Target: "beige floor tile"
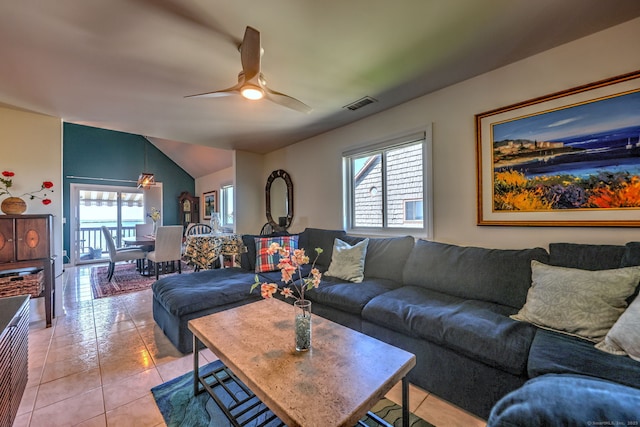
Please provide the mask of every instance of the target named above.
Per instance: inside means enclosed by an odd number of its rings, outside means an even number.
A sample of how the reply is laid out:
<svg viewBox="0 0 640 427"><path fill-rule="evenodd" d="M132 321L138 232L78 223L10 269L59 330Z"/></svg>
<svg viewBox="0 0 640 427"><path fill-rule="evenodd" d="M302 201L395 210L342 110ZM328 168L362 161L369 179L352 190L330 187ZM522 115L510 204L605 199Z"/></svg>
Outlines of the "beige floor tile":
<svg viewBox="0 0 640 427"><path fill-rule="evenodd" d="M45 427L74 425L98 416L104 412L104 406L102 392L102 388L97 388L86 393L72 397L33 411L31 422L31 427Z"/></svg>
<svg viewBox="0 0 640 427"><path fill-rule="evenodd" d="M45 383L51 381L70 375L95 369L99 367L98 357L97 354L77 354L67 359L45 364L41 379L41 383Z"/></svg>
<svg viewBox="0 0 640 427"><path fill-rule="evenodd" d="M134 375L116 383L105 385L103 389L104 393L105 409L109 411L138 399L147 395L152 387L156 386L164 382L156 368L152 368L138 374Z"/></svg>
<svg viewBox="0 0 640 427"><path fill-rule="evenodd" d="M13 427L29 427L30 422L31 418L31 414L30 412L28 413L20 414L16 417L12 426Z"/></svg>
<svg viewBox="0 0 640 427"><path fill-rule="evenodd" d="M96 368L92 370L66 376L40 385L35 404L35 410L69 398L89 391L101 387L101 383L100 370Z"/></svg>
<svg viewBox="0 0 640 427"><path fill-rule="evenodd" d="M106 412L107 426L112 427L130 426L141 427L152 427L157 425L163 423L163 418L150 392L146 396L119 407L111 411Z"/></svg>
<svg viewBox="0 0 640 427"><path fill-rule="evenodd" d="M107 427L106 416L105 414L101 414L98 416L90 419L80 423L75 426L76 427Z"/></svg>
<svg viewBox="0 0 640 427"><path fill-rule="evenodd" d="M414 412L425 399L428 395L428 393L420 388L419 388L410 384L409 389L409 405L410 411ZM385 397L399 405L402 405L402 389L401 382L398 382L385 396Z"/></svg>
<svg viewBox="0 0 640 427"><path fill-rule="evenodd" d="M29 413L33 410L36 398L38 391L38 386L36 385L34 386L30 386L26 388L23 394L17 413L19 415Z"/></svg>
<svg viewBox="0 0 640 427"><path fill-rule="evenodd" d="M112 359L104 364L100 364L103 385L106 385L121 381L131 376L145 371L151 368L155 367L151 356L147 350L134 353L129 356L131 357L124 357L117 359Z"/></svg>
<svg viewBox="0 0 640 427"><path fill-rule="evenodd" d="M454 406L432 394L430 394L414 412L416 415L433 424L437 427L441 426L460 427L486 427L486 422Z"/></svg>

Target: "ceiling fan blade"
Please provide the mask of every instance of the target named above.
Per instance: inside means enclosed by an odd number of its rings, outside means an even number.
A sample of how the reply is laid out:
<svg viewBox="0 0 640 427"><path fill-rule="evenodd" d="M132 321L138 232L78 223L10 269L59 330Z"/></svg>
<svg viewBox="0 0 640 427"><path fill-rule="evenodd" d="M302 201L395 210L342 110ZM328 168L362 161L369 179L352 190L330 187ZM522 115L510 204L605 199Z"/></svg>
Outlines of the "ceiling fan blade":
<svg viewBox="0 0 640 427"><path fill-rule="evenodd" d="M185 98L197 98L195 97L208 98L221 97L235 95L241 94L240 93L241 84L237 84L234 86L229 88L216 91L198 94L193 95L185 96Z"/></svg>
<svg viewBox="0 0 640 427"><path fill-rule="evenodd" d="M225 38L230 41L236 46L243 42L225 30L212 18L201 10L198 10L192 6L187 7L179 0L128 0L140 4L146 7L153 8L167 14L181 19L187 23L221 35Z"/></svg>
<svg viewBox="0 0 640 427"><path fill-rule="evenodd" d="M241 62L245 77L245 81L251 81L259 75L261 66L261 53L260 32L251 27L247 26L245 32L241 46L240 44Z"/></svg>
<svg viewBox="0 0 640 427"><path fill-rule="evenodd" d="M313 109L301 101L282 93L275 91L263 86L262 88L265 92L265 98L273 102L294 110L307 114L311 112Z"/></svg>

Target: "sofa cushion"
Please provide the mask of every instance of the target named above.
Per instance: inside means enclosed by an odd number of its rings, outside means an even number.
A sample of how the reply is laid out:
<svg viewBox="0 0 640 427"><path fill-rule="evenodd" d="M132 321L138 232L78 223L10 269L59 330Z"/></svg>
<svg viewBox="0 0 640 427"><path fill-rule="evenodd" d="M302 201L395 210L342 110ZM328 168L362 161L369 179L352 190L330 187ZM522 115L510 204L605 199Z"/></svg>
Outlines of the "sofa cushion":
<svg viewBox="0 0 640 427"><path fill-rule="evenodd" d="M401 281L404 267L415 243L415 239L411 236L401 236L403 237L381 238L369 238L369 242L366 255L364 275L368 278L381 278L396 281ZM363 239L362 237L352 236L345 236L343 240L349 243L353 244Z"/></svg>
<svg viewBox="0 0 640 427"><path fill-rule="evenodd" d="M275 243L292 252L298 248L298 235L288 235L290 236L266 237L258 237L254 238L256 255L255 270L256 273L275 271L279 270L278 265L280 262L280 254L276 252L272 254L268 252L271 245Z"/></svg>
<svg viewBox="0 0 640 427"><path fill-rule="evenodd" d="M346 234L345 230L329 230L313 228L307 228L299 234L299 248L303 248L310 259L311 264L316 257L316 253L315 248L319 247L323 249L323 253L318 256L316 264L321 270L326 270L330 264L332 255L333 246L335 238L343 239Z"/></svg>
<svg viewBox="0 0 640 427"><path fill-rule="evenodd" d="M528 292L526 304L512 319L533 323L538 326L585 338L596 342L601 341L627 307L626 299L634 292L640 280L640 267L630 267L595 271L546 265L537 261L532 261L532 285Z"/></svg>
<svg viewBox="0 0 640 427"><path fill-rule="evenodd" d="M529 347L535 333L535 328L527 324L514 321L507 316L515 312L513 308L493 303L475 300L468 300L415 286L405 286L386 293L371 300L361 312L364 320L407 335L424 339L456 351L491 366L496 367L519 376L525 372Z"/></svg>
<svg viewBox="0 0 640 427"><path fill-rule="evenodd" d="M415 245L404 268L403 283L407 285L414 285L464 298L492 302L518 308L524 305L528 289L531 283L531 260L548 262L548 254L544 248L536 248L517 250L490 249L475 247L465 247L423 240L418 240Z"/></svg>
<svg viewBox="0 0 640 427"><path fill-rule="evenodd" d="M597 350L592 342L551 331L539 329L536 333L530 351L528 365L528 375L532 378L551 373L560 374L566 373L587 375L602 379L616 382L633 387L640 388L640 363L626 356L618 356Z"/></svg>
<svg viewBox="0 0 640 427"><path fill-rule="evenodd" d="M365 260L369 239L365 239L353 245L351 245L337 238L334 242L331 264L325 274L328 276L334 277L356 283L361 283L364 277Z"/></svg>
<svg viewBox="0 0 640 427"><path fill-rule="evenodd" d="M254 282L255 273L249 272L240 268L225 268L219 269L202 271L194 273L162 277L152 285L153 292L157 301L170 313L176 316L180 316L217 306L234 303L239 301L252 299L256 300L260 299L260 292L249 293L251 286Z"/></svg>
<svg viewBox="0 0 640 427"><path fill-rule="evenodd" d="M586 244L564 243L551 243L549 246L549 264L556 266L575 268L585 270L602 270L613 269L621 267L621 261L626 251L625 246L619 245L602 245Z"/></svg>
<svg viewBox="0 0 640 427"><path fill-rule="evenodd" d="M637 425L639 421L640 390L579 375L546 375L529 381L522 387L504 396L493 408L487 422L487 427L518 427L560 426Z"/></svg>
<svg viewBox="0 0 640 427"><path fill-rule="evenodd" d="M305 298L318 303L347 312L359 315L367 303L375 297L391 290L398 288L400 284L391 280L381 279L370 279L366 278L360 283L347 282L341 279L328 276L323 276L322 280L318 288L313 288L305 293Z"/></svg>

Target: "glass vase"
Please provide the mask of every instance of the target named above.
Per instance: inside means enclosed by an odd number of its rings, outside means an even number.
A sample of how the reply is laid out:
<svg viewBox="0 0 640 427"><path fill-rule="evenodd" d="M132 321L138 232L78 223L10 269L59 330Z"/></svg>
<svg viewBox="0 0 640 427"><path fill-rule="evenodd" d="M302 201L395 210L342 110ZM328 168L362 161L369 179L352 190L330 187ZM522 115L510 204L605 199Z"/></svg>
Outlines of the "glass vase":
<svg viewBox="0 0 640 427"><path fill-rule="evenodd" d="M212 229L212 233L215 234L219 234L222 232L222 228L220 214L219 212L211 212L210 225Z"/></svg>
<svg viewBox="0 0 640 427"><path fill-rule="evenodd" d="M294 302L295 318L295 347L296 351L302 352L310 350L311 346L312 329L311 326L312 322L311 313L311 301L307 300L298 300Z"/></svg>

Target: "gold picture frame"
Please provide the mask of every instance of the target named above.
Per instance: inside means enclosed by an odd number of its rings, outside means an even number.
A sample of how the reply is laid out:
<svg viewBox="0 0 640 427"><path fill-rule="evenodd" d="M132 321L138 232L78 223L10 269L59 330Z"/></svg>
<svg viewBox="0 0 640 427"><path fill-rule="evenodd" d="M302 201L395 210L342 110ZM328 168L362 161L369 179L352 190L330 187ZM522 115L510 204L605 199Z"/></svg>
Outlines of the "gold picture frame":
<svg viewBox="0 0 640 427"><path fill-rule="evenodd" d="M477 224L505 226L589 226L640 227L640 70L489 111L476 115Z"/></svg>

